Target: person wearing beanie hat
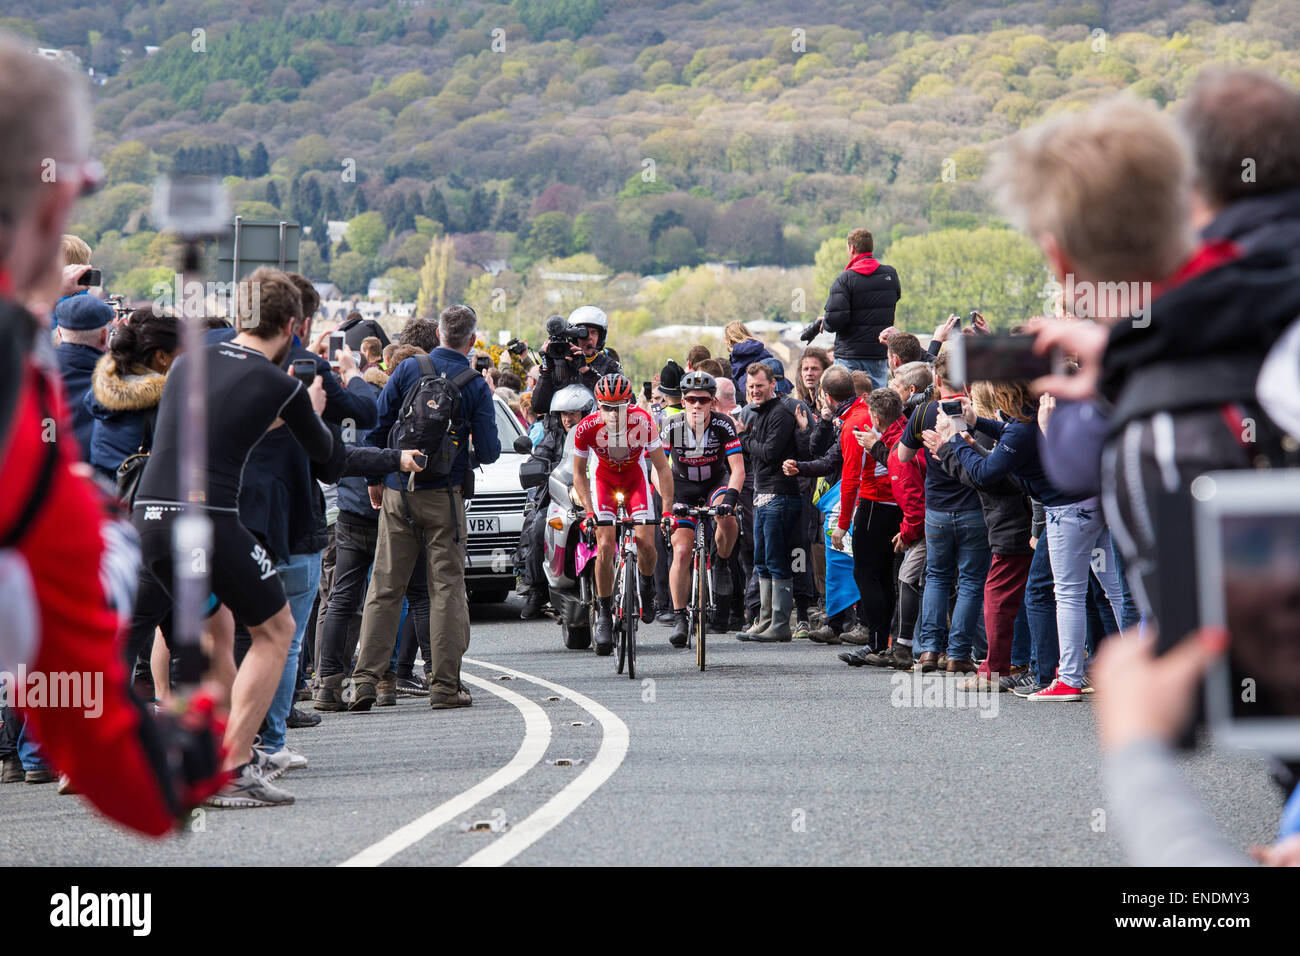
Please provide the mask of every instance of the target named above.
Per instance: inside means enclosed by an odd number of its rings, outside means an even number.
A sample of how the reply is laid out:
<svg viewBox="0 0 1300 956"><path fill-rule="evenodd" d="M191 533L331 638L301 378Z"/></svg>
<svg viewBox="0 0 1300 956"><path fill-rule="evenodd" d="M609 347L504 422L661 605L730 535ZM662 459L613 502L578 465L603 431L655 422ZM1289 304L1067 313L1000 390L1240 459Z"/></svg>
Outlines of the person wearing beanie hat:
<svg viewBox="0 0 1300 956"><path fill-rule="evenodd" d="M115 316L113 308L104 301L87 294L71 296L60 301L54 310L60 343L56 350L57 365L73 415L74 434L80 449L81 460L89 461L94 418L83 398L91 388L95 366L107 348L109 327Z"/></svg>
<svg viewBox="0 0 1300 956"><path fill-rule="evenodd" d="M682 393L680 385L683 374L682 369L673 359L669 359L660 374L656 391L664 396L668 404L675 405L680 405Z"/></svg>

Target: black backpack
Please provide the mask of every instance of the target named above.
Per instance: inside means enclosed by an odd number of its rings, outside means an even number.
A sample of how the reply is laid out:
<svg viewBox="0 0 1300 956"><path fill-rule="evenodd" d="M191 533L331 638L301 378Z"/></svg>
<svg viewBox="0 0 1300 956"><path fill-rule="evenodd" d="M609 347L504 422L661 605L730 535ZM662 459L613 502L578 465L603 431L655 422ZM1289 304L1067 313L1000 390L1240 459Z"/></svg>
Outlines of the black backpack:
<svg viewBox="0 0 1300 956"><path fill-rule="evenodd" d="M399 415L389 433L388 448L417 450L428 456L428 461L423 471L419 473L421 478L444 478L448 476L461 450L460 442L454 431L455 426L463 421L462 406L462 390L480 374L471 366L451 378L438 372L427 355L415 356L420 365L421 377L405 394Z"/></svg>

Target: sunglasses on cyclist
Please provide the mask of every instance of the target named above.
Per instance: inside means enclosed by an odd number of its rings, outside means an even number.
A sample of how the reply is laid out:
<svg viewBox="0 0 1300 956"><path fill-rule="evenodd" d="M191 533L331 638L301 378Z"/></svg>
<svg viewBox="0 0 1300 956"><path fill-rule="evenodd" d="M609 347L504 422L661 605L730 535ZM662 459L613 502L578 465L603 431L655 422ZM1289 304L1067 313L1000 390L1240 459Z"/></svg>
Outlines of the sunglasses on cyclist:
<svg viewBox="0 0 1300 956"><path fill-rule="evenodd" d="M695 405L705 405L712 401L712 398L708 396L685 396L683 400L688 404Z"/></svg>
<svg viewBox="0 0 1300 956"><path fill-rule="evenodd" d="M618 403L605 403L603 402L599 404L599 408L603 411L611 411L609 412L619 411L627 408L631 404L626 402Z"/></svg>

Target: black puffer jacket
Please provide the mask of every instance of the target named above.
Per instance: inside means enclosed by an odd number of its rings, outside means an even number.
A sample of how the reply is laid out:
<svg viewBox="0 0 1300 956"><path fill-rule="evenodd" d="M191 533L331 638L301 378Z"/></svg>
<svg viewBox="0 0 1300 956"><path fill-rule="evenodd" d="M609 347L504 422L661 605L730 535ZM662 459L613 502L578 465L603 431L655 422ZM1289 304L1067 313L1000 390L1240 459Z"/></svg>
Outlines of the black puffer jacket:
<svg viewBox="0 0 1300 956"><path fill-rule="evenodd" d="M796 434L798 430L795 415L781 398L774 398L759 406L750 405L754 416L741 436L742 445L745 455L747 476L751 471L754 475L754 494L769 493L795 495L801 494L797 478L784 475L781 465L784 460L797 458L798 452Z"/></svg>
<svg viewBox="0 0 1300 956"><path fill-rule="evenodd" d="M865 254L854 257L847 268L837 276L832 284L824 310L823 330L836 333L834 348L836 359L885 359L888 349L878 341L880 332L894 324L895 308L901 296L901 288L896 271L891 266L878 264L871 256Z"/></svg>

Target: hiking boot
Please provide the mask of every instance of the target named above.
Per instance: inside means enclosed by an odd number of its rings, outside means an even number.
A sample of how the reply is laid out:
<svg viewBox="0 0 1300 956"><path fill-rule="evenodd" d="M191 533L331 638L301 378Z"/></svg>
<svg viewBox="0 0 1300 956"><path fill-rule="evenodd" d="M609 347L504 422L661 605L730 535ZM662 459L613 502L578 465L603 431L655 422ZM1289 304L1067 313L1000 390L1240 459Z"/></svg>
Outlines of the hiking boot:
<svg viewBox="0 0 1300 956"><path fill-rule="evenodd" d="M396 682L396 674L392 671L388 671L376 685L376 698L375 705L380 707L395 706L397 701Z"/></svg>
<svg viewBox="0 0 1300 956"><path fill-rule="evenodd" d="M674 616L674 627L669 639L670 644L677 649L686 647L688 640L688 633L690 625L689 613L686 609L676 610Z"/></svg>
<svg viewBox="0 0 1300 956"><path fill-rule="evenodd" d="M313 695L313 709L322 712L338 712L346 709L341 697L341 688L344 678L344 674L334 674L318 678L316 688Z"/></svg>
<svg viewBox="0 0 1300 956"><path fill-rule="evenodd" d="M366 681L359 682L350 677L344 679L341 686L341 699L349 711L369 711L376 701L377 695L376 684Z"/></svg>
<svg viewBox="0 0 1300 956"><path fill-rule="evenodd" d="M871 642L871 636L868 630L863 626L859 624L850 630L843 632L840 636L842 643L851 644L859 646L869 646Z"/></svg>
<svg viewBox="0 0 1300 956"><path fill-rule="evenodd" d="M41 768L33 770L29 770L25 772L25 782L29 784L41 784L53 782L56 778L52 771L47 768Z"/></svg>
<svg viewBox="0 0 1300 956"><path fill-rule="evenodd" d="M609 656L613 650L612 619L612 597L597 598L598 610L594 639L595 651L598 656Z"/></svg>
<svg viewBox="0 0 1300 956"><path fill-rule="evenodd" d="M843 643L841 635L837 633L828 625L823 625L810 631L807 636L809 640L816 643L832 645L838 645Z"/></svg>
<svg viewBox="0 0 1300 956"><path fill-rule="evenodd" d="M316 726L320 724L321 718L317 714L300 710L296 707L292 707L288 715L286 721L286 727L290 729L298 729Z"/></svg>
<svg viewBox="0 0 1300 956"><path fill-rule="evenodd" d="M3 760L2 767L0 767L0 783L8 783L23 782L25 779L25 774L21 765L19 758L15 756Z"/></svg>
<svg viewBox="0 0 1300 956"><path fill-rule="evenodd" d="M205 805L212 808L235 809L291 805L295 798L287 792L273 785L266 777L258 764L250 762L237 769L234 777L219 790L205 801Z"/></svg>
<svg viewBox="0 0 1300 956"><path fill-rule="evenodd" d="M431 690L429 696L431 709L451 709L472 706L472 697L463 687L454 693L435 692Z"/></svg>

